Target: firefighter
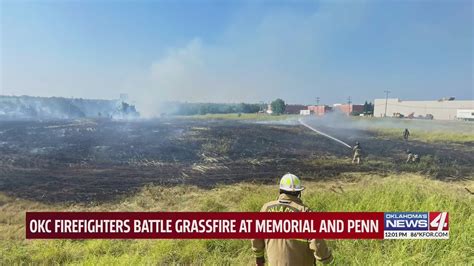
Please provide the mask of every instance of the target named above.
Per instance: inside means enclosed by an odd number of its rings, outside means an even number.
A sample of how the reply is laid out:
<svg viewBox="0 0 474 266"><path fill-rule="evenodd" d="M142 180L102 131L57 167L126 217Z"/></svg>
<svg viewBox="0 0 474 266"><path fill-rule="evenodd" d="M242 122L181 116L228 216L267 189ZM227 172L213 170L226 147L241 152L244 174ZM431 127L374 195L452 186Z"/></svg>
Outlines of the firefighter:
<svg viewBox="0 0 474 266"><path fill-rule="evenodd" d="M414 157L412 152L408 149L407 150L407 158L406 163L409 163L413 161Z"/></svg>
<svg viewBox="0 0 474 266"><path fill-rule="evenodd" d="M418 154L414 154L413 158L413 162L415 163L419 163L420 161L420 155Z"/></svg>
<svg viewBox="0 0 474 266"><path fill-rule="evenodd" d="M333 261L332 255L324 240L306 239L251 239L252 249L256 259L256 265L260 266L265 264L264 252L267 251L269 265L314 265L317 260L325 264ZM261 212L308 212L311 210L301 201L301 191L305 189L301 184L300 179L295 175L288 173L283 176L280 181L280 195L277 200L266 203L261 209Z"/></svg>
<svg viewBox="0 0 474 266"><path fill-rule="evenodd" d="M409 131L406 127L403 133L403 137L405 141L408 141L408 138L410 134L410 132Z"/></svg>
<svg viewBox="0 0 474 266"><path fill-rule="evenodd" d="M419 154L414 154L409 150L407 150L407 159L406 163L418 163L420 162L420 158Z"/></svg>
<svg viewBox="0 0 474 266"><path fill-rule="evenodd" d="M355 146L351 149L353 149L353 158L352 163L355 163L360 164L361 162L361 156L362 150L359 142L357 141Z"/></svg>

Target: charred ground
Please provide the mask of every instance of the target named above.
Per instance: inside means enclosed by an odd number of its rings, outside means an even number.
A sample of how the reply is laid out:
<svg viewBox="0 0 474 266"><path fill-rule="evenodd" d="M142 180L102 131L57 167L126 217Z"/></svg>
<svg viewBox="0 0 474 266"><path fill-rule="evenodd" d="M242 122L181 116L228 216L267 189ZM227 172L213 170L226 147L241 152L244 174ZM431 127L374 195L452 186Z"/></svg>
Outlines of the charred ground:
<svg viewBox="0 0 474 266"><path fill-rule="evenodd" d="M421 165L417 166L403 164L407 144L401 140L381 139L368 130L337 130L333 128L321 126L322 130L352 144L356 140L360 141L367 155L367 163L360 166L350 164L351 150L315 133L300 125L266 124L244 121L173 119L127 122L101 120L33 122L29 121L1 121L0 126L0 191L16 197L43 201L87 203L113 199L118 196L134 192L147 184L169 185L188 184L207 188L222 184L229 184L245 181L264 183L275 183L281 175L290 171L307 179L326 179L337 178L345 172L422 172L439 179L463 179L472 174L473 144L429 144L422 142L409 142L410 147L423 155Z"/></svg>

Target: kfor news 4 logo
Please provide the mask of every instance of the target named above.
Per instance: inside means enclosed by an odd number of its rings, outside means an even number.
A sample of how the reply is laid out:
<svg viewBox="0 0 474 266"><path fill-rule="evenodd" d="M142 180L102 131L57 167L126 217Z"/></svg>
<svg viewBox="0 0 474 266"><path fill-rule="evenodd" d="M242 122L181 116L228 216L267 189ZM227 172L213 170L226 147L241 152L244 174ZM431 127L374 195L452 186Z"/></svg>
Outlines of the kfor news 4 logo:
<svg viewBox="0 0 474 266"><path fill-rule="evenodd" d="M448 212L386 212L384 215L384 239L449 239L449 216Z"/></svg>

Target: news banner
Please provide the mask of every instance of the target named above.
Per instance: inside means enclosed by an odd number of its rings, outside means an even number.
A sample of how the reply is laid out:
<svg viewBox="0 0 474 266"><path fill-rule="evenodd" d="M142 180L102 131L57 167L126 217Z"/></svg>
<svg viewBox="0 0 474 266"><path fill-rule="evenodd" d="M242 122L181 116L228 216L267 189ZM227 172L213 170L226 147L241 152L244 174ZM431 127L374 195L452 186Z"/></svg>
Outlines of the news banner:
<svg viewBox="0 0 474 266"><path fill-rule="evenodd" d="M26 212L26 239L33 239L244 239L257 238L268 239L272 238L291 239L449 239L449 216L447 212L299 212L292 213L262 212L257 213L253 212Z"/></svg>

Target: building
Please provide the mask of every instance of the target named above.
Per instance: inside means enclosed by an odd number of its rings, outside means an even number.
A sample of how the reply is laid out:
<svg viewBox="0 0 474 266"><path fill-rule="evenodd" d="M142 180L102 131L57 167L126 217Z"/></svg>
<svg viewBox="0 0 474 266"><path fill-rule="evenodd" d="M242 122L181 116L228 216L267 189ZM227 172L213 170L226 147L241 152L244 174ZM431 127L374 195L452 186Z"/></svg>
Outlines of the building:
<svg viewBox="0 0 474 266"><path fill-rule="evenodd" d="M287 114L300 114L300 110L308 109L306 105L290 104L286 104L284 113Z"/></svg>
<svg viewBox="0 0 474 266"><path fill-rule="evenodd" d="M265 112L268 114L273 114L273 111L270 103L269 105L268 103L267 108Z"/></svg>
<svg viewBox="0 0 474 266"><path fill-rule="evenodd" d="M415 117L431 118L441 120L453 120L457 119L457 111L463 109L474 109L474 100L454 100L454 98L446 98L438 100L428 101L404 101L397 98L392 98L388 99L375 99L374 104L374 117L385 117L385 113L387 117L399 117L403 116L417 118Z"/></svg>
<svg viewBox="0 0 474 266"><path fill-rule="evenodd" d="M458 109L457 112L457 119L459 120L470 121L474 121L474 109Z"/></svg>
<svg viewBox="0 0 474 266"><path fill-rule="evenodd" d="M310 113L314 114L317 116L322 116L330 112L332 112L332 107L325 105L318 105L314 106L308 106L307 109L310 110Z"/></svg>
<svg viewBox="0 0 474 266"><path fill-rule="evenodd" d="M364 105L350 104L334 104L334 107L335 111L338 111L343 113L347 115L351 115L356 114L356 115L360 114L364 112Z"/></svg>
<svg viewBox="0 0 474 266"><path fill-rule="evenodd" d="M122 93L119 95L119 99L124 102L126 102L130 99L129 98L128 94L124 93Z"/></svg>

